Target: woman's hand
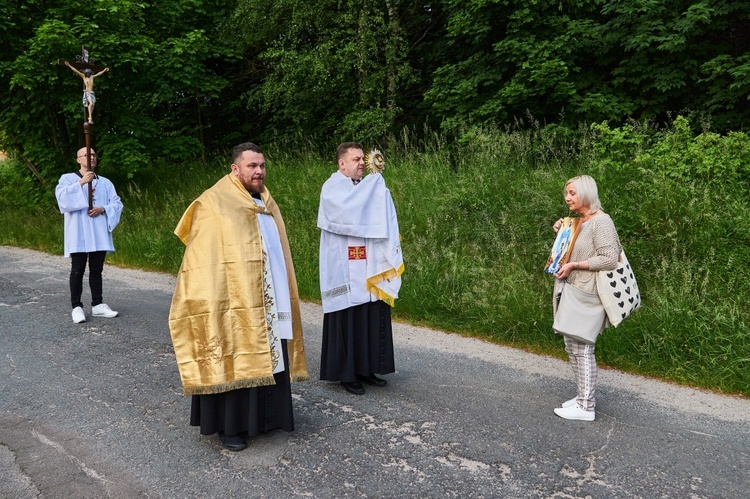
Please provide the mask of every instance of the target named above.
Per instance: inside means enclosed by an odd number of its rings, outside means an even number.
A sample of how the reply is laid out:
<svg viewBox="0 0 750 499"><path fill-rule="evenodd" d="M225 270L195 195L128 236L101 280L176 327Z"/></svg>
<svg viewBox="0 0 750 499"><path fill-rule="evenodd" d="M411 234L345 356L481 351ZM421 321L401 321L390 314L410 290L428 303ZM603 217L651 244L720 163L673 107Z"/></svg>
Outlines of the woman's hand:
<svg viewBox="0 0 750 499"><path fill-rule="evenodd" d="M565 219L561 218L555 222L553 226L553 230L556 232L558 232L562 225L564 220Z"/></svg>
<svg viewBox="0 0 750 499"><path fill-rule="evenodd" d="M561 267L559 272L553 275L558 279L564 279L568 277L572 271L578 268L578 263L567 263Z"/></svg>

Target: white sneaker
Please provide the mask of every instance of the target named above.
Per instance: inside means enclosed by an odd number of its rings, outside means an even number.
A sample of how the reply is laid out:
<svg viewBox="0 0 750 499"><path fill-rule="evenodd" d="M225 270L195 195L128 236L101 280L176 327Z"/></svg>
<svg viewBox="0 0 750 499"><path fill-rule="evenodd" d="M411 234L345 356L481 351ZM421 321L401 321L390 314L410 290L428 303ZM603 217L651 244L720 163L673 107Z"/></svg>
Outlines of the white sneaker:
<svg viewBox="0 0 750 499"><path fill-rule="evenodd" d="M86 321L86 319L84 311L81 307L77 307L72 310L72 319L74 323L79 324L77 323L82 323Z"/></svg>
<svg viewBox="0 0 750 499"><path fill-rule="evenodd" d="M107 304L103 303L98 305L97 305L92 308L92 316L97 317L101 317L112 318L117 316L119 312L111 310Z"/></svg>
<svg viewBox="0 0 750 499"><path fill-rule="evenodd" d="M561 404L561 407L565 408L574 406L577 402L576 401L576 397L566 401Z"/></svg>
<svg viewBox="0 0 750 499"><path fill-rule="evenodd" d="M554 409L555 414L562 418L570 420L591 421L595 421L595 411L586 411L576 404L576 405L569 407L562 408L558 408Z"/></svg>

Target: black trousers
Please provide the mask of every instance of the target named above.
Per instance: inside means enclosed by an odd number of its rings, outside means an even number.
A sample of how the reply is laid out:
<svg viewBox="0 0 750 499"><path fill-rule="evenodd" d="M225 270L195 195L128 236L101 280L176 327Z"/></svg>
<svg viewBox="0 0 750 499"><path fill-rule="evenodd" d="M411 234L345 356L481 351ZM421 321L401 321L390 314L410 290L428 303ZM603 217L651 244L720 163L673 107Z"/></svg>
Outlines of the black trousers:
<svg viewBox="0 0 750 499"><path fill-rule="evenodd" d="M103 303L102 292L102 275L103 267L107 251L98 251L89 253L71 253L71 269L69 281L70 285L71 300L72 308L82 307L81 297L83 288L83 279L86 267L87 259L89 267L89 282L92 298L91 306L95 306Z"/></svg>

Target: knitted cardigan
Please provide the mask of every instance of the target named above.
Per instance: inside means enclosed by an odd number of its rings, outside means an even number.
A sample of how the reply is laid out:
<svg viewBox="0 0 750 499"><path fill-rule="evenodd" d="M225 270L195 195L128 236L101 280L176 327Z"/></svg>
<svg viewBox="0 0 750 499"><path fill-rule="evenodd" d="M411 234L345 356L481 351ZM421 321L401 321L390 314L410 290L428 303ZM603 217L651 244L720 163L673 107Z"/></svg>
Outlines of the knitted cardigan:
<svg viewBox="0 0 750 499"><path fill-rule="evenodd" d="M610 270L616 268L621 248L620 240L612 220L608 214L602 212L583 223L574 244L569 261L574 262L588 261L589 270L573 270L567 278L567 283L587 293L597 293L596 280L596 272L602 270Z"/></svg>

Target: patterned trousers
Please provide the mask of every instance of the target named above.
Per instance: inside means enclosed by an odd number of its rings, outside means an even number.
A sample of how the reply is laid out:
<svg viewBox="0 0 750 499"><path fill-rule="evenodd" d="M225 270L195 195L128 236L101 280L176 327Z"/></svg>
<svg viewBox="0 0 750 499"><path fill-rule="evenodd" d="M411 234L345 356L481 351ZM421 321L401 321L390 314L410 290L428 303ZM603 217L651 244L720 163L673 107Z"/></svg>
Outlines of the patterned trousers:
<svg viewBox="0 0 750 499"><path fill-rule="evenodd" d="M577 393L576 400L579 406L588 411L594 410L595 406L595 393L598 370L594 353L595 349L595 345L581 342L566 336L564 336L565 348L569 358L577 385Z"/></svg>

